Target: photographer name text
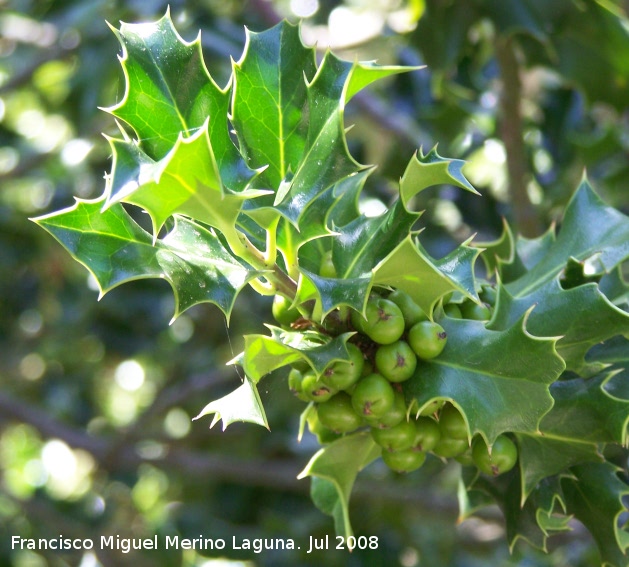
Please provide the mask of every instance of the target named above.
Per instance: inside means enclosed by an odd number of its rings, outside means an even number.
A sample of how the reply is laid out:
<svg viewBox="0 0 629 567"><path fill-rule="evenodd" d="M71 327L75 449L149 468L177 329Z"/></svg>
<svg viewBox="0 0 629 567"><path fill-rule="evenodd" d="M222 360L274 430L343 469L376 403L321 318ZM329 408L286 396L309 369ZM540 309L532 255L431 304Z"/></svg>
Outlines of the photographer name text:
<svg viewBox="0 0 629 567"><path fill-rule="evenodd" d="M211 550L249 550L257 554L270 550L293 550L302 548L292 538L238 538L234 535L231 539L199 537L195 538L183 538L177 535L159 537L156 535L149 538L128 538L117 535L102 536L98 539L84 538L70 538L61 535L55 538L42 538L36 539L11 536L11 550L53 551L58 552L100 549L117 550L125 554L135 550L169 550L169 549L206 551ZM378 549L378 536L344 537L340 536L332 537L327 535L322 537L310 536L304 546L307 553L330 550Z"/></svg>

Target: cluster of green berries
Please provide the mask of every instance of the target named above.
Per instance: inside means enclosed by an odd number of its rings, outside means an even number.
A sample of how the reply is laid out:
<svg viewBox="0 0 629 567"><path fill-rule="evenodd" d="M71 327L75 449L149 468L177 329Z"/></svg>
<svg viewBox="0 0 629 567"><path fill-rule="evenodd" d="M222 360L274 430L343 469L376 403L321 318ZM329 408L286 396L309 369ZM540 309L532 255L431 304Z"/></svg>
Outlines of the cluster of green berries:
<svg viewBox="0 0 629 567"><path fill-rule="evenodd" d="M517 460L517 448L508 436L498 437L490 452L482 437L476 437L470 447L468 428L464 418L454 405L437 400L418 411L406 402L401 385L416 373L418 361L433 359L441 354L447 343L447 334L439 323L431 321L407 293L398 289L385 296L374 295L367 302L365 316L355 311L339 316L347 326L342 329L357 331L346 345L349 355L348 360L334 361L320 375L306 365L297 365L290 370L288 380L290 390L303 402L313 402L307 420L310 431L316 435L321 444L326 444L343 435L364 428L369 428L374 441L382 447L382 460L392 469L399 472L409 472L421 467L429 452L443 458L455 458L464 464L473 464L486 473L496 475L512 468ZM281 324L290 324L296 317L280 299L274 303L274 315ZM485 318L485 312L468 314L469 318ZM459 317L464 315L453 312L450 316Z"/></svg>

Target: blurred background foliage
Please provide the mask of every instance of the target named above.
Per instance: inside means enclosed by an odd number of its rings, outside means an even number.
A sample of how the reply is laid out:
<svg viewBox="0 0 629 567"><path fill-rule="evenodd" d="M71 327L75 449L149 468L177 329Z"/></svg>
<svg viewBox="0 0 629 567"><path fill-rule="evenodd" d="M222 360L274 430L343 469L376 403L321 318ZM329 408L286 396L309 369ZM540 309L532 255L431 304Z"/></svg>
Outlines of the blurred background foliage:
<svg viewBox="0 0 629 567"><path fill-rule="evenodd" d="M381 565L462 567L479 565L583 567L597 564L597 555L582 527L552 540L548 555L519 543L510 556L498 510L489 509L479 518L456 525L456 470L433 460L415 474L399 478L375 463L361 475L352 503L356 532L380 537L378 551L305 555L307 537L334 533L331 520L312 507L308 482L295 479L317 446L312 438L296 443L300 403L290 397L281 375L263 382L272 432L239 423L222 432L190 419L209 401L233 390L240 376L224 363L241 350L243 333L261 332L270 315L269 299L245 291L235 306L229 331L218 309L205 305L191 309L170 326L174 298L164 282L140 281L117 289L98 302L96 286L53 240L26 219L71 204L74 195L89 199L101 195L111 156L101 133L116 133L113 117L96 109L114 104L124 93L117 40L105 24L158 19L166 12L166 0L0 0L0 564L21 567L59 566L228 565ZM231 58L239 59L244 43L244 25L257 32L284 18L302 21L303 40L347 58L426 66L355 97L346 112L351 150L360 162L380 164L367 189L376 207L391 202L396 182L415 149L439 144L440 155L468 160L465 172L484 198L444 187L421 194L427 247L438 256L475 232L482 241L499 236L504 215L527 237L537 236L557 218L585 171L604 199L627 212L629 167L629 36L625 2L610 0L348 0L341 2L326 0L170 0L170 9L181 36L192 41L200 29L207 67L220 85L227 84ZM124 537L150 537L155 534L221 538L293 538L304 545L296 552L148 552L124 554L116 550L59 554L11 550L10 536L99 538L112 533Z"/></svg>

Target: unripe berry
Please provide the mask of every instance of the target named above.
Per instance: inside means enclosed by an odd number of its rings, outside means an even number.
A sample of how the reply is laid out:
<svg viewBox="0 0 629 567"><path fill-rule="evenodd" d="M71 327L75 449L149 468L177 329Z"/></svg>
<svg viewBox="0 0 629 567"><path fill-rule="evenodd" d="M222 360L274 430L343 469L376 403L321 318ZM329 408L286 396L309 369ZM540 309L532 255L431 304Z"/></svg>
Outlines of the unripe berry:
<svg viewBox="0 0 629 567"><path fill-rule="evenodd" d="M337 361L326 368L321 376L321 380L327 385L337 390L346 390L358 381L363 370L364 362L362 351L355 344L349 343L346 346L349 353L349 360Z"/></svg>
<svg viewBox="0 0 629 567"><path fill-rule="evenodd" d="M356 413L352 405L351 398L346 392L339 392L327 401L317 405L317 414L320 421L324 426L337 433L347 433L353 431L362 425L362 418Z"/></svg>
<svg viewBox="0 0 629 567"><path fill-rule="evenodd" d="M415 442L416 434L415 423L407 421L404 421L392 427L383 429L379 428L372 428L371 433L374 441L388 451L398 451L413 447Z"/></svg>
<svg viewBox="0 0 629 567"><path fill-rule="evenodd" d="M413 374L416 368L417 362L417 358L410 346L405 342L400 340L393 343L379 346L376 352L375 359L376 369L387 379L392 382L401 382L410 378Z"/></svg>
<svg viewBox="0 0 629 567"><path fill-rule="evenodd" d="M368 300L366 308L366 318L362 323L362 331L366 334L375 342L381 344L389 344L395 342L402 336L405 326L403 315L400 309L394 302L381 298L376 298Z"/></svg>
<svg viewBox="0 0 629 567"><path fill-rule="evenodd" d="M320 377L313 372L309 372L304 375L302 382L302 393L308 400L318 402L324 402L330 399L338 390L329 386L322 381Z"/></svg>
<svg viewBox="0 0 629 567"><path fill-rule="evenodd" d="M393 406L382 416L377 417L365 416L365 420L373 427L384 428L392 427L402 422L407 416L407 407L406 402L402 393L396 391L395 393Z"/></svg>
<svg viewBox="0 0 629 567"><path fill-rule="evenodd" d="M414 422L415 426L415 438L413 447L417 449L425 452L433 450L440 440L441 438L441 431L437 423L432 419L428 417L420 417Z"/></svg>
<svg viewBox="0 0 629 567"><path fill-rule="evenodd" d="M423 311L413 300L408 293L400 289L396 289L387 296L387 299L396 303L402 312L405 322L405 327L408 329L416 323L420 321L429 319Z"/></svg>
<svg viewBox="0 0 629 567"><path fill-rule="evenodd" d="M352 404L357 413L362 416L376 418L381 417L387 413L393 405L395 398L395 393L390 383L384 377L379 374L374 373L359 380L354 389L352 395Z"/></svg>
<svg viewBox="0 0 629 567"><path fill-rule="evenodd" d="M422 321L412 326L408 333L408 341L413 351L422 359L431 359L441 354L446 345L447 339L447 335L442 326L437 323L429 321Z"/></svg>
<svg viewBox="0 0 629 567"><path fill-rule="evenodd" d="M411 472L421 467L425 461L426 457L426 453L414 450L415 449L407 449L402 451L390 452L386 451L382 453L382 459L389 468L400 473Z"/></svg>
<svg viewBox="0 0 629 567"><path fill-rule="evenodd" d="M512 469L515 465L518 457L518 451L514 442L506 435L502 434L497 437L492 446L490 452L484 440L479 436L474 440L472 448L472 458L477 467L483 472L490 475L497 476Z"/></svg>
<svg viewBox="0 0 629 567"><path fill-rule="evenodd" d="M457 439L468 440L468 430L466 422L462 415L456 407L449 403L441 409L439 416L439 425L443 437Z"/></svg>

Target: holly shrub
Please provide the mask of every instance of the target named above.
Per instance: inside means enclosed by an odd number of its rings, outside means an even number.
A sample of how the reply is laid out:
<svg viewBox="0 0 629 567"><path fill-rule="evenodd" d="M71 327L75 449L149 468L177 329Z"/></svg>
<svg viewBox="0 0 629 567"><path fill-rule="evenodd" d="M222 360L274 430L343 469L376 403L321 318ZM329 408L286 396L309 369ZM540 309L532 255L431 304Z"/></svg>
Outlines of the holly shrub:
<svg viewBox="0 0 629 567"><path fill-rule="evenodd" d="M520 538L545 549L547 537L568 529L571 517L580 520L595 537L604 565L627 565L627 427L629 419L629 287L621 272L629 253L629 218L602 202L585 177L567 205L561 223L534 240L517 237L506 223L497 242L464 242L443 258L433 258L421 244L421 213L412 209L413 198L422 191L445 184L476 193L462 172L463 161L443 158L433 149L413 154L399 181L397 200L378 217L361 213L361 191L373 168L359 164L348 151L343 109L353 96L374 81L416 69L343 61L328 51L318 63L314 49L302 44L298 27L285 22L261 33L247 32L247 44L226 88L218 87L205 68L199 40L188 43L178 36L168 13L155 23L123 24L115 32L121 44L126 87L123 99L109 110L119 124L120 136L109 139L114 160L101 197L34 219L92 273L103 295L122 283L142 278L163 278L171 284L176 298L175 317L196 304L215 303L228 320L238 294L247 284L261 294L275 296L268 334L246 335L244 351L230 362L243 368L245 379L234 392L207 405L197 417L214 414L212 423L246 421L269 427L257 388L264 376L286 366L287 385L303 403L300 437L307 426L323 445L299 476L312 478L313 503L333 517L339 535L352 535L347 505L358 472L379 457L394 471L408 472L421 467L426 459L459 460L461 518L493 502L503 509L511 546ZM152 231L147 231L133 219L137 206L150 215Z"/></svg>

